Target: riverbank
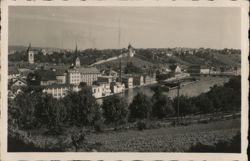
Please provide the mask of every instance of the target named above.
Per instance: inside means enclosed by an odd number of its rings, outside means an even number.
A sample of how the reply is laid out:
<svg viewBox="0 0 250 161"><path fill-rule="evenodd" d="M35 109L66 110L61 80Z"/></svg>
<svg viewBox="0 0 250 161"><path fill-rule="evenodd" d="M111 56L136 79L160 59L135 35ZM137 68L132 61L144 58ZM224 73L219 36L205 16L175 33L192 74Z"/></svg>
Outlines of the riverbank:
<svg viewBox="0 0 250 161"><path fill-rule="evenodd" d="M223 77L205 77L201 76L199 81L197 81L193 83L187 84L180 89L180 95L186 95L190 97L197 96L210 90L210 86L211 87L215 85L221 86L229 80L229 78ZM146 86L142 86L142 87L128 89L123 92L118 94L119 95L126 99L127 103L130 104L133 100L134 96L135 96L140 92L148 96L148 97L152 97L154 95L154 91L151 88L152 86L158 84L156 83L154 84L150 84ZM164 92L164 94L169 96L169 97L173 98L177 96L177 89L173 89L168 92ZM103 100L104 99L99 99L97 100L99 104L102 104Z"/></svg>

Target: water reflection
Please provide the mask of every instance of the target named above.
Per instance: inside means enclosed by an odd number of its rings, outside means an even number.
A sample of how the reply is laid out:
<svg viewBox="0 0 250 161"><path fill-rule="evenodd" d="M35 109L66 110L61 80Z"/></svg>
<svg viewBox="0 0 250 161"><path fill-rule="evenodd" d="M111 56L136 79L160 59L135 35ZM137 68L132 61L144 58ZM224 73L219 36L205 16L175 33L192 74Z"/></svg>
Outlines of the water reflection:
<svg viewBox="0 0 250 161"><path fill-rule="evenodd" d="M154 93L155 92L151 90L152 85L148 85L150 86L145 86L138 88L134 88L125 90L125 92L124 93L116 94L124 98L127 102L129 105L133 100L134 96L135 96L140 92L148 96L148 97L152 97ZM103 97L102 99L98 99L97 102L100 104L102 104L103 100Z"/></svg>

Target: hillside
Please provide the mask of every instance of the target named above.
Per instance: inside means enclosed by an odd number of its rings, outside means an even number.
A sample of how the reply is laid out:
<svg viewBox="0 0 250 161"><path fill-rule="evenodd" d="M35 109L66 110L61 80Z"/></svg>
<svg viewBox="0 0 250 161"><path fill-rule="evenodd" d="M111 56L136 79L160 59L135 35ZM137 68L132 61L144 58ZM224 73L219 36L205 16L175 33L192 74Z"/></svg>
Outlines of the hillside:
<svg viewBox="0 0 250 161"><path fill-rule="evenodd" d="M137 55L135 56L141 58L139 59L145 60L153 64L166 64L177 63L181 66L187 66L195 64L200 65L207 65L216 67L225 66L238 66L238 68L241 64L241 56L238 54L231 54L233 55L217 53L210 54L196 55L192 55L186 54L188 55L182 55L162 56L158 56L155 58L154 58L150 55L143 55L141 52L140 55Z"/></svg>
<svg viewBox="0 0 250 161"><path fill-rule="evenodd" d="M141 58L135 57L132 59L132 63L136 66L142 68L146 66L152 66L155 64L146 60L142 60ZM117 59L115 60L114 60L100 64L96 65L99 68L104 68L108 66L114 68L112 69L117 69L119 68L120 60L121 59ZM127 58L122 58L121 61L121 66L124 67L127 65Z"/></svg>

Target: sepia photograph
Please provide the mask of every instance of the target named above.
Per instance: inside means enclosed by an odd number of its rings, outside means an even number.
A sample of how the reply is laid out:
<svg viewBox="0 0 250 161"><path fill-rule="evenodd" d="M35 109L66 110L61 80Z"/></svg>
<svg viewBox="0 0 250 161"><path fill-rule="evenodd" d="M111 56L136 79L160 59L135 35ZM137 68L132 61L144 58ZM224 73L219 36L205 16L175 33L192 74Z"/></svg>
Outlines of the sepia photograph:
<svg viewBox="0 0 250 161"><path fill-rule="evenodd" d="M8 71L7 144L7 152L140 152L225 153L242 154L242 107L242 96L242 44L241 7L194 7L114 6L8 6Z"/></svg>

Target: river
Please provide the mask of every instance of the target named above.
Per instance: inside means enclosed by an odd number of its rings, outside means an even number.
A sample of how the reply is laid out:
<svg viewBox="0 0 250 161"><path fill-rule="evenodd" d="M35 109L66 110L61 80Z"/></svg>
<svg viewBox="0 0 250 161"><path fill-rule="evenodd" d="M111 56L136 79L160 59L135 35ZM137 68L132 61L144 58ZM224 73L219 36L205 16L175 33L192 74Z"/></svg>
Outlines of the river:
<svg viewBox="0 0 250 161"><path fill-rule="evenodd" d="M217 85L222 85L228 81L229 79L230 78L222 77L200 77L200 81L195 82L181 87L180 91L180 95L186 95L191 97L200 95L201 93L208 92L212 86ZM121 96L125 98L128 104L132 102L135 95L137 95L138 92L140 92L150 97L152 97L154 93L155 92L151 90L151 87L154 85L147 85L149 86L144 86L139 88L135 88L126 90L124 93L118 94ZM173 98L177 96L177 89L175 89L168 92L164 92L164 94L169 96L169 97ZM104 99L99 99L97 100L99 104L102 104L103 100Z"/></svg>

